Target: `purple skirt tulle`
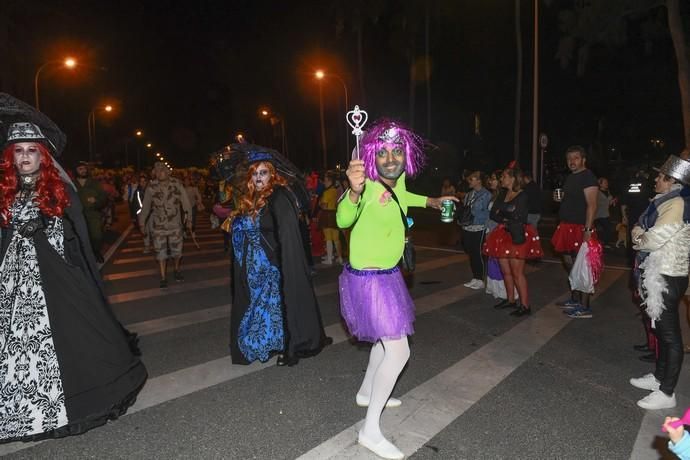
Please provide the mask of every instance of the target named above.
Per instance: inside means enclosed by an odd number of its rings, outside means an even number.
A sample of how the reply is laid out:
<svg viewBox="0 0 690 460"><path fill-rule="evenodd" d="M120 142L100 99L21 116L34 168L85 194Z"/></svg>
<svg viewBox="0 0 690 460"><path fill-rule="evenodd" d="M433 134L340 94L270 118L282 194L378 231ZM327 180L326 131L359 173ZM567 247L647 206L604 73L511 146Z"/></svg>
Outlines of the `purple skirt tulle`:
<svg viewBox="0 0 690 460"><path fill-rule="evenodd" d="M415 308L399 269L395 268L383 270L374 269L368 270L357 270L346 264L339 279L341 314L345 321L351 335L362 341L375 342L379 340L394 340L413 334L414 330L413 325L415 318Z"/></svg>

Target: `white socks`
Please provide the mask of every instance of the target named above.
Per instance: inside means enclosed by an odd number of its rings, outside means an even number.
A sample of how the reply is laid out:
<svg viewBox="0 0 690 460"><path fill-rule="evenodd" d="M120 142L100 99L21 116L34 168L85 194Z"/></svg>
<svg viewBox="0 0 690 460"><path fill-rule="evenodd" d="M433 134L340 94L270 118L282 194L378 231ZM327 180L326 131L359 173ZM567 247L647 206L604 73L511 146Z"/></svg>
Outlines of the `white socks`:
<svg viewBox="0 0 690 460"><path fill-rule="evenodd" d="M326 252L327 252L326 256L322 259L323 263L327 265L331 265L333 262L333 252L334 246L332 241L326 241Z"/></svg>
<svg viewBox="0 0 690 460"><path fill-rule="evenodd" d="M369 393L369 405L364 423L359 433L359 443L385 458L403 458L398 456L399 450L385 439L380 429L380 416L388 401L400 373L409 359L410 353L407 337L395 340L378 341L372 348L368 365L364 380L358 394L365 397ZM380 446L388 456L384 456L376 450ZM391 447L395 448L394 452Z"/></svg>

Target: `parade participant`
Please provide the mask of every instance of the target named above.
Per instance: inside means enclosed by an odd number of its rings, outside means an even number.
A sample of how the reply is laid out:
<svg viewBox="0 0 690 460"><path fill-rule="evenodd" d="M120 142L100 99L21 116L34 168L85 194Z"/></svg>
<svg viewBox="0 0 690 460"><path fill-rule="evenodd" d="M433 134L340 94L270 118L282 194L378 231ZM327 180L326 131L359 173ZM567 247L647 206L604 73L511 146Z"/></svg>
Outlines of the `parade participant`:
<svg viewBox="0 0 690 460"><path fill-rule="evenodd" d="M400 213L406 214L409 207L433 207L440 210L442 199L458 200L454 197L429 198L406 191L405 177L417 175L423 164L422 140L407 128L394 121L382 120L367 131L361 142L362 160L351 160L347 172L350 188L337 207L337 223L340 228L351 228L349 260L339 278L341 307L341 313L351 334L359 340L373 343L365 376L356 397L356 404L368 408L365 421L359 433L358 442L383 458L402 459L403 453L385 438L380 429L380 417L384 407L398 407L402 402L390 396L400 373L408 360L410 353L407 336L413 334L414 306L397 264L403 252L405 227Z"/></svg>
<svg viewBox="0 0 690 460"><path fill-rule="evenodd" d="M141 228L148 233L150 231L155 254L159 265L161 281L160 288L167 288L167 258L172 258L174 262L174 279L179 282L185 280L180 269L183 245L183 230L184 226L191 231L191 207L184 188L179 180L170 176L170 171L164 163L156 162L154 166L154 173L157 180L150 183L145 192L140 221ZM151 222L147 222L150 218Z"/></svg>
<svg viewBox="0 0 690 460"><path fill-rule="evenodd" d="M471 281L464 283L464 286L474 290L484 289L484 273L485 269L484 260L482 254L486 224L489 218L489 204L492 197L490 192L483 187L482 179L482 175L480 171L475 171L468 175L466 179L470 189L463 199L464 209L469 209L469 217L466 213L462 213L466 221L460 222L462 230L462 241L465 252L469 255L471 268L473 277Z"/></svg>
<svg viewBox="0 0 690 460"><path fill-rule="evenodd" d="M656 195L631 232L634 249L638 250L639 270L639 293L657 339L658 354L655 371L640 378L634 378L629 381L634 387L652 391L649 395L637 402L638 406L647 409L660 409L676 407L674 390L677 384L684 355L679 316L679 304L688 286L688 270L690 247L690 200L687 186L690 182L690 163L672 154L660 169L656 181L655 191Z"/></svg>
<svg viewBox="0 0 690 460"><path fill-rule="evenodd" d="M2 158L4 174L0 182L0 223L2 230L0 277L3 304L0 313L0 442L20 440L29 441L79 434L124 414L133 403L147 376L145 367L134 353L136 336L128 335L116 319L106 300L91 246L81 203L72 186L63 182L52 155L59 153L51 140L43 134L42 128L31 122L10 123Z"/></svg>
<svg viewBox="0 0 690 460"><path fill-rule="evenodd" d="M555 251L562 254L564 265L569 273L572 269L574 261L583 242L588 242L595 233L594 224L597 207L598 184L595 176L586 166L586 150L580 146L570 146L566 152L566 160L571 173L566 179L563 188L563 195L559 212L560 222L551 240ZM561 303L570 318L592 318L592 312L590 306L590 294L572 290L571 298Z"/></svg>
<svg viewBox="0 0 690 460"><path fill-rule="evenodd" d="M511 307L516 308L510 314L514 316L521 316L530 314L528 287L527 280L524 274L525 260L541 258L543 254L539 238L533 226L527 223L528 205L528 196L522 189L522 175L520 169L512 162L503 172L501 176L501 185L504 189L495 200L491 209L490 219L500 224L488 235L484 248L484 252L487 256L497 258L499 262L507 295L507 299L496 308ZM520 299L519 304L515 298L515 289L517 289Z"/></svg>
<svg viewBox="0 0 690 460"><path fill-rule="evenodd" d="M340 240L339 230L336 223L336 208L338 196L335 186L335 174L329 170L324 176L324 184L325 188L320 198L319 202L320 210L318 216L319 222L319 228L322 230L326 244L326 255L323 259L324 265L332 265L334 260L339 264L343 264L342 251ZM335 250L335 260L334 257L334 248Z"/></svg>
<svg viewBox="0 0 690 460"><path fill-rule="evenodd" d="M528 198L528 208L527 223L531 225L538 233L538 226L541 216L541 190L539 186L532 177L531 174L523 172L522 186Z"/></svg>
<svg viewBox="0 0 690 460"><path fill-rule="evenodd" d="M304 251L304 247L298 221L298 210L293 194L286 188L287 182L276 170L271 153L257 146L247 153L248 170L244 175L245 184L232 215L231 232L233 253L232 278L233 295L231 317L230 348L233 364L248 364L256 360L265 362L274 354L279 353L277 364L293 366L302 358L317 355L329 341L325 336L319 309Z"/></svg>
<svg viewBox="0 0 690 460"><path fill-rule="evenodd" d="M102 209L106 204L108 198L100 183L89 176L88 162L80 161L76 168L76 177L75 186L84 211L84 215L87 225L91 244L96 258L98 262L102 262L101 248L103 239L103 218Z"/></svg>

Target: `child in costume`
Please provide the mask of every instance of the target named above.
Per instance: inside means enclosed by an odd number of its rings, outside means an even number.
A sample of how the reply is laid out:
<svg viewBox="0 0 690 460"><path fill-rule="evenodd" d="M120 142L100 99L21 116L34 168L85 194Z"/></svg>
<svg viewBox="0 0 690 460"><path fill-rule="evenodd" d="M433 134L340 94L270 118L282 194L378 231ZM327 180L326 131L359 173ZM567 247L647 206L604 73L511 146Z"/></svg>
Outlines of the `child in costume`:
<svg viewBox="0 0 690 460"><path fill-rule="evenodd" d="M384 407L398 407L402 402L390 396L399 375L408 360L410 353L407 336L413 334L414 306L397 264L403 254L405 227L400 213L407 214L408 207L433 207L440 210L442 199L458 200L454 197L429 198L408 192L405 183L406 174L412 177L419 172L423 163L422 140L398 122L383 120L373 125L361 140L362 160L351 160L347 171L350 187L339 203L336 216L338 226L343 229L352 227L349 260L339 278L341 307L341 313L352 335L361 340L373 343L365 376L356 397L357 405L368 408L366 418L358 437L358 442L381 457L389 459L403 459L403 453L383 436L380 427L380 417Z"/></svg>

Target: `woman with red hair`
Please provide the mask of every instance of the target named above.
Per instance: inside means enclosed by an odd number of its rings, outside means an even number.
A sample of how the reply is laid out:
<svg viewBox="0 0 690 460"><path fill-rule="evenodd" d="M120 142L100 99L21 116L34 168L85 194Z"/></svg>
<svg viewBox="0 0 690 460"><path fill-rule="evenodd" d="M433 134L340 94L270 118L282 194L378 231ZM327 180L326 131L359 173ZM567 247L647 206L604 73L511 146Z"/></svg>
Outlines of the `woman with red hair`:
<svg viewBox="0 0 690 460"><path fill-rule="evenodd" d="M275 169L270 152L259 149L246 154L249 166L246 176L246 188L232 217L231 233L234 259L232 281L233 297L231 317L231 340L230 347L233 364L248 364L256 360L265 362L274 354L279 354L277 365L296 365L299 359L317 354L327 343L305 253L299 226L297 198L289 189L285 180Z"/></svg>
<svg viewBox="0 0 690 460"><path fill-rule="evenodd" d="M2 229L2 243L0 247L0 399L0 442L60 437L81 433L122 415L135 400L147 377L147 372L137 355L136 338L122 327L107 304L89 240L80 202L72 185L64 183L51 154L52 143L36 124L25 122L10 125L2 157L4 174L0 182L0 225Z"/></svg>

